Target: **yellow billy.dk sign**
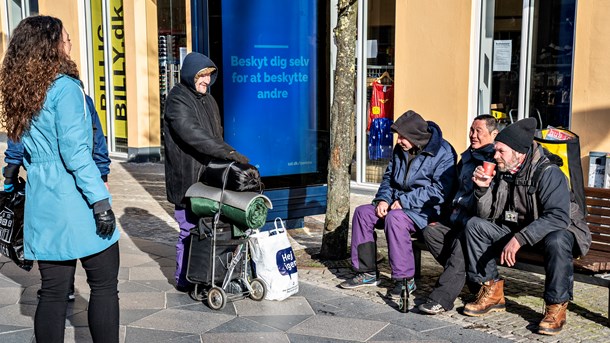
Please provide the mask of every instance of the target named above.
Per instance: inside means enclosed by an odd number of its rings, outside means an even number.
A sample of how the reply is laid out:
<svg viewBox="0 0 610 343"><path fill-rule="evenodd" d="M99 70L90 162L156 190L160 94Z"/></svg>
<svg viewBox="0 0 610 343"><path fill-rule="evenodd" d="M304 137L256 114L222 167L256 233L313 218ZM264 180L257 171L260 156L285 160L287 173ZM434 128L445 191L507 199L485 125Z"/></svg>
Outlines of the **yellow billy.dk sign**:
<svg viewBox="0 0 610 343"><path fill-rule="evenodd" d="M110 66L109 74L112 78L112 87L110 96L113 101L114 129L114 134L115 138L127 138L127 103L125 61L124 27L123 10L123 0L110 0L109 5L109 28L112 60ZM106 136L107 109L108 103L107 101L105 72L106 64L104 49L105 43L104 36L102 8L103 5L101 0L91 0L91 9L93 40L94 45L93 52L93 65L95 101L96 107Z"/></svg>

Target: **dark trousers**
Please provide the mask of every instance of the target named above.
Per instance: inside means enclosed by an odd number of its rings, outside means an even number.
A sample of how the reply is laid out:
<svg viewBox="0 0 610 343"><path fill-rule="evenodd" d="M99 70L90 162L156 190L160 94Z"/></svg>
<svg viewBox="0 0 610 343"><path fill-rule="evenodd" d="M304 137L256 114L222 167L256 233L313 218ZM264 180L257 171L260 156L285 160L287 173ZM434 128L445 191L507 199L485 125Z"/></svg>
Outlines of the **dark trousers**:
<svg viewBox="0 0 610 343"><path fill-rule="evenodd" d="M499 256L503 248L514 235L508 228L499 226L481 218L474 217L466 224L465 236L468 253L468 259L467 276L469 280L480 283L499 278L495 258ZM573 294L573 248L575 241L574 235L567 230L557 230L546 235L542 241L534 247L539 251L543 251L546 277L545 282L544 299L546 303L551 304L562 303L571 299Z"/></svg>
<svg viewBox="0 0 610 343"><path fill-rule="evenodd" d="M179 236L176 245L176 266L175 275L176 286L183 287L190 285L186 278L186 274L188 263L188 253L190 246L190 230L197 226L197 217L188 209L181 208L176 205L174 217L180 228Z"/></svg>
<svg viewBox="0 0 610 343"><path fill-rule="evenodd" d="M118 292L119 248L117 242L102 252L79 259L86 272L88 283L91 289L88 310L88 319L89 329L94 342L119 342L119 307ZM42 284L39 301L35 315L35 331L36 341L40 343L46 342L63 343L66 315L68 304L67 296L73 284L76 265L76 259L67 261L38 261Z"/></svg>
<svg viewBox="0 0 610 343"><path fill-rule="evenodd" d="M450 310L454 307L454 302L460 293L465 283L466 278L465 265L465 257L463 252L461 239L462 230L457 229L453 229L440 223L431 223L422 232L425 244L432 255L444 268L443 272L439 277L433 290L428 297L443 306L444 310Z"/></svg>

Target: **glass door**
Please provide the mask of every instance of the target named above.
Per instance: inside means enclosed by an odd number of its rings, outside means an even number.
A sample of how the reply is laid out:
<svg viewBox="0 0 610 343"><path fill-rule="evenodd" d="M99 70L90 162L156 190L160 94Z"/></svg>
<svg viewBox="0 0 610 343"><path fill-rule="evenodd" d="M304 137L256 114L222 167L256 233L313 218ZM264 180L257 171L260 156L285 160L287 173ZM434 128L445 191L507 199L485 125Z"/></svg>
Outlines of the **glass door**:
<svg viewBox="0 0 610 343"><path fill-rule="evenodd" d="M570 127L571 82L574 34L575 0L548 0L544 1L528 0L519 1L509 0L484 0L481 5L481 15L479 69L477 104L478 114L493 114L503 126L525 117L533 117L537 119L539 128L550 126Z"/></svg>
<svg viewBox="0 0 610 343"><path fill-rule="evenodd" d="M393 135L390 128L394 118L394 57L395 35L395 10L396 4L394 0L366 0L359 3L357 66L356 129L356 158L352 167L352 179L359 183L374 184L380 183L391 157L393 144Z"/></svg>
<svg viewBox="0 0 610 343"><path fill-rule="evenodd" d="M500 121L501 125L506 125L518 119L519 115L520 86L521 54L523 19L523 5L520 1L483 0L481 10L481 28L478 107L478 114L492 114Z"/></svg>
<svg viewBox="0 0 610 343"><path fill-rule="evenodd" d="M537 118L543 127L549 126L570 128L571 119L571 92L573 64L574 29L576 6L576 0L547 0L535 2L532 30L531 55L531 64L530 68L531 80L527 86L526 93L529 100L527 106L530 116Z"/></svg>

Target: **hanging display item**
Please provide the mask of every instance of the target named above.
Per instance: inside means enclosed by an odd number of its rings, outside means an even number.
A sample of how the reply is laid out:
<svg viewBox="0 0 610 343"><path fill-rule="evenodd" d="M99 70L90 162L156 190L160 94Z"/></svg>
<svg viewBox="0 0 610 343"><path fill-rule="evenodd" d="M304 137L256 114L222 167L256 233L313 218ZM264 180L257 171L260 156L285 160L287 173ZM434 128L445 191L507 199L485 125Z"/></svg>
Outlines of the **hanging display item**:
<svg viewBox="0 0 610 343"><path fill-rule="evenodd" d="M393 122L394 102L394 95L393 80L387 71L371 83L372 89L372 93L369 108L367 128L369 132L368 139L368 158L371 160L384 159L390 159L392 152L393 138L390 128Z"/></svg>

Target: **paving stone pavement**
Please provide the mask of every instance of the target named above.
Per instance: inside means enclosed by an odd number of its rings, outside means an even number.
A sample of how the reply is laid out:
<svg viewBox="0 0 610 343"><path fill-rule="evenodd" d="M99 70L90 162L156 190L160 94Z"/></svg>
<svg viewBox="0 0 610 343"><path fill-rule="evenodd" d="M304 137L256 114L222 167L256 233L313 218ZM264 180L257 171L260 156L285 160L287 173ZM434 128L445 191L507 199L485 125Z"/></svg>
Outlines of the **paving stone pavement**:
<svg viewBox="0 0 610 343"><path fill-rule="evenodd" d="M501 271L507 281L507 312L494 314L481 318L465 317L459 313L465 293L456 302L457 309L438 316L421 315L414 310L406 314L398 313L395 304L383 296L390 286L387 259L382 262L380 267L384 281L380 286L348 291L338 289L336 284L353 275L348 261L320 261L315 257L320 245L324 215L307 217L304 228L290 230L292 244L298 257L300 288L299 293L282 302L270 301L257 302L247 299L231 302L222 311L215 311L177 291L172 287L177 226L172 218L173 208L165 199L163 165L150 163L136 164L115 160L112 165L110 183L114 209L122 232L120 243L121 261L119 279L121 342L326 342L382 342L386 341L419 342L559 341L606 342L610 340L610 330L606 325L607 289L576 283L575 300L569 308L568 326L556 337L546 337L532 333L536 323L541 317L543 279L538 275L506 269ZM37 302L36 292L40 285L39 271L23 272L4 258L0 258L0 342L28 342L33 340L33 318ZM91 342L87 326L88 287L83 270L78 267L75 281L77 298L69 307L69 316L66 322L66 342ZM442 268L426 253L422 254L422 277L417 282L414 303L422 302ZM354 193L351 201L353 206L370 201L371 195ZM384 237L380 235L379 249L382 255L387 254Z"/></svg>

